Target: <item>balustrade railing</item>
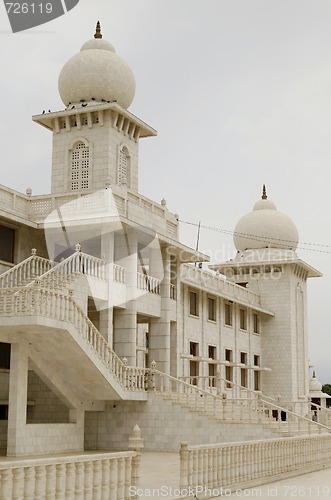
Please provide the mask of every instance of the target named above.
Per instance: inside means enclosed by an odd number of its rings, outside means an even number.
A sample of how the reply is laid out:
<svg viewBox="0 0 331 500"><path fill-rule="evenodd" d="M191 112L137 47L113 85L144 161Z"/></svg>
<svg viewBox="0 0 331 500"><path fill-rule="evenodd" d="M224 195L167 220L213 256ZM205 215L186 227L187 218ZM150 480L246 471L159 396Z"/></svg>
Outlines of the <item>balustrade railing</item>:
<svg viewBox="0 0 331 500"><path fill-rule="evenodd" d="M190 487L196 496L203 495L205 499L217 495L216 491L219 487L219 496L223 496L224 488L233 490L265 483L284 477L292 472L297 475L331 466L331 434L322 436L309 436L297 438L280 438L276 439L195 446L189 446L185 443L181 443L180 454L180 488L182 492L187 491ZM327 489L327 497L329 494L329 489Z"/></svg>
<svg viewBox="0 0 331 500"><path fill-rule="evenodd" d="M160 293L160 280L151 276L141 273L137 272L137 288L154 294L159 295Z"/></svg>
<svg viewBox="0 0 331 500"><path fill-rule="evenodd" d="M104 209L110 203L115 202L118 213L123 216L128 216L128 202L132 202L133 206L138 206L150 213L159 221L164 224L165 233L172 237L177 237L178 229L178 223L174 215L170 213L164 205L160 205L147 198L140 195L132 191L128 190L126 195L113 185L111 196L109 190L99 191L86 196L81 193L66 193L58 195L49 195L29 196L18 192L4 186L0 185L0 208L4 207L7 211L9 210L19 214L28 219L37 220L44 220L52 211L69 203L79 204L83 209L90 210Z"/></svg>
<svg viewBox="0 0 331 500"><path fill-rule="evenodd" d="M279 404L286 409L301 413L301 414L310 416L313 421L319 422L331 428L331 409L324 407L313 402L309 399L308 401L289 401L277 400L264 396L266 400L274 403Z"/></svg>
<svg viewBox="0 0 331 500"><path fill-rule="evenodd" d="M260 306L261 302L260 295L250 290L246 289L241 286L226 280L216 275L189 264L183 264L181 267L181 279L188 281L190 283L202 286L212 291L220 292L224 296L231 300L239 301L252 306Z"/></svg>
<svg viewBox="0 0 331 500"><path fill-rule="evenodd" d="M115 264L113 264L113 280L118 283L125 284L125 268L119 265Z"/></svg>
<svg viewBox="0 0 331 500"><path fill-rule="evenodd" d="M37 499L56 499L71 500L75 498L104 498L116 500L129 500L130 496L130 486L138 485L139 477L139 455L133 451L113 453L87 454L72 457L40 458L0 462L0 500L7 500L16 498Z"/></svg>
<svg viewBox="0 0 331 500"><path fill-rule="evenodd" d="M219 371L216 375L212 376L187 376L179 377L179 379L183 381L196 386L201 389L208 391L216 392L219 396L223 394L227 397L234 399L257 399L262 393L261 391L257 391L243 386L239 384L221 377ZM269 399L269 400L276 403L278 401Z"/></svg>
<svg viewBox="0 0 331 500"><path fill-rule="evenodd" d="M196 386L161 372L154 368L150 369L149 384L149 389L165 393L176 399L179 403L198 411L202 411L210 415L223 421L225 420L258 423L272 427L275 431L289 435L301 435L305 434L310 435L316 433L331 433L331 428L320 422L316 422L311 419L296 413L278 404L267 401L261 393L257 393L254 398L228 398L225 393L222 396L200 388Z"/></svg>
<svg viewBox="0 0 331 500"><path fill-rule="evenodd" d="M29 287L35 285L38 280L38 287L43 287L51 289L58 289L71 275L71 277L77 274L84 274L91 277L102 280L106 280L106 263L101 259L81 252L77 244L75 253L53 267L27 285Z"/></svg>
<svg viewBox="0 0 331 500"><path fill-rule="evenodd" d="M312 402L313 401L309 401L310 409L311 407L311 412L312 420L322 423L330 427L331 427L331 409L326 407L322 407L322 406Z"/></svg>
<svg viewBox="0 0 331 500"><path fill-rule="evenodd" d="M0 290L0 315L5 316L38 315L44 317L72 323L79 333L94 350L107 368L114 376L125 390L145 391L145 376L143 368L127 367L112 349L104 338L94 325L78 306L70 295L65 295L55 291L34 286L26 288L15 288L8 290Z"/></svg>
<svg viewBox="0 0 331 500"><path fill-rule="evenodd" d="M55 263L47 259L40 257L36 255L36 252L33 248L31 256L10 269L4 273L0 275L0 289L15 287L26 284L30 281L35 279L46 272L50 270L55 264Z"/></svg>

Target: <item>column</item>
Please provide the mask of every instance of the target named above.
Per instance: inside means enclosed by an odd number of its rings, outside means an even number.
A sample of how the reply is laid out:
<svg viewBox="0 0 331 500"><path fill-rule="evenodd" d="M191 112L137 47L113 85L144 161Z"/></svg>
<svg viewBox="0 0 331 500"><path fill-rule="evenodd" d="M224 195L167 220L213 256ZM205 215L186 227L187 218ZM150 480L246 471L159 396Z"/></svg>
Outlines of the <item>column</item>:
<svg viewBox="0 0 331 500"><path fill-rule="evenodd" d="M16 456L24 453L25 443L25 431L27 407L27 388L28 366L28 357L26 347L22 344L11 344L10 380L9 378L9 401L8 424L7 456Z"/></svg>
<svg viewBox="0 0 331 500"><path fill-rule="evenodd" d="M101 235L101 257L106 263L106 274L108 285L108 302L104 309L100 309L100 332L110 345L113 346L113 321L114 289L113 273L114 259L114 232L109 232Z"/></svg>
<svg viewBox="0 0 331 500"><path fill-rule="evenodd" d="M117 263L125 268L126 278L125 282L126 286L126 298L125 309L117 308L114 312L113 322L114 324L114 335L113 342L114 350L120 358L127 358L127 362L128 366L136 366L136 345L137 313L136 301L137 293L137 236L135 231L125 227L121 235L116 235L115 242L115 258Z"/></svg>
<svg viewBox="0 0 331 500"><path fill-rule="evenodd" d="M163 280L162 280L160 289L161 299L161 318L153 318L150 320L149 341L149 359L157 362L157 369L165 373L170 374L170 289L170 276L171 266L170 257L165 249L162 249L163 271ZM160 262L153 261L153 255L150 261L150 274L157 278L162 278L157 275L157 270L160 270Z"/></svg>

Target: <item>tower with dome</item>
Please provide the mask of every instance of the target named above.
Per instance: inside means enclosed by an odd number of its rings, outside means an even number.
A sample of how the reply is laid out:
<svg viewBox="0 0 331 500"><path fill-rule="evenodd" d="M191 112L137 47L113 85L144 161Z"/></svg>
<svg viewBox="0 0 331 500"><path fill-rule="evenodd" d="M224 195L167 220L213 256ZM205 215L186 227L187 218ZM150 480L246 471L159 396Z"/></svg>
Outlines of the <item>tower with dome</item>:
<svg viewBox="0 0 331 500"><path fill-rule="evenodd" d="M273 398L282 397L289 401L307 401L309 396L309 372L307 318L307 278L322 276L321 273L299 258L296 252L299 239L298 231L293 221L286 215L278 211L275 204L267 197L266 187L263 186L262 198L255 203L252 211L240 219L234 230L234 242L237 252L235 258L219 266L212 265L211 268L225 274L233 282L260 294L262 306L273 311L273 317L263 318L263 338L261 348L263 359L270 370L264 374L264 390Z"/></svg>
<svg viewBox="0 0 331 500"><path fill-rule="evenodd" d="M226 263L210 264L207 256L181 243L179 236L179 216L169 210L165 199L157 202L143 195L138 184L139 141L157 135L155 129L129 111L135 92L135 78L129 66L117 55L113 46L102 38L101 27L97 22L95 35L61 69L58 82L62 110L32 116L33 120L53 133L51 194L33 195L31 188L24 194L0 185L0 336L0 454L32 459L37 455L56 457L60 454L80 456L87 452L127 450L129 443L139 443L136 425L140 427L146 451L177 451L181 441L195 445L277 438L303 432L331 431L331 421L321 403L321 390L315 380L309 383L307 313L307 279L321 274L297 256L299 236L295 224L269 200L264 185L261 200L238 223L234 231L235 257ZM92 488L92 478L106 477L123 482L123 459L119 464L118 477L96 461L94 473L91 458L86 470L86 488ZM51 466L45 472L35 471L35 485L43 476L60 489L65 482ZM68 467L68 480L72 481L74 464L79 474L83 473L74 458ZM312 419L318 406L318 421ZM58 466L59 475L67 466ZM134 437L128 441L134 427Z"/></svg>

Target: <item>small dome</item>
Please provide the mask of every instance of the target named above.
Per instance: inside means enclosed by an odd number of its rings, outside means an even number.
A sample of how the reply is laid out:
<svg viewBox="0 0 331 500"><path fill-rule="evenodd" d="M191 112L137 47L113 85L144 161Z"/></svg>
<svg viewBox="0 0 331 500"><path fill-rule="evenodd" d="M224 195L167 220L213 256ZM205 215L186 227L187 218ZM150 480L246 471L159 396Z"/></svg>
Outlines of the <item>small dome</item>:
<svg viewBox="0 0 331 500"><path fill-rule="evenodd" d="M309 382L309 391L312 392L318 391L322 391L322 385L316 376L316 372L313 372L313 376Z"/></svg>
<svg viewBox="0 0 331 500"><path fill-rule="evenodd" d="M100 28L99 22L93 39L83 44L80 52L72 57L64 66L60 72L58 86L60 95L62 100L67 107L69 103L78 103L82 101L115 101L124 108L127 109L132 103L135 93L135 81L134 76L129 66L117 55L113 46L108 42L102 39Z"/></svg>
<svg viewBox="0 0 331 500"><path fill-rule="evenodd" d="M80 50L81 51L90 49L107 50L112 52L115 53L115 50L112 44L105 40L98 38L94 38L84 43Z"/></svg>
<svg viewBox="0 0 331 500"><path fill-rule="evenodd" d="M253 211L241 218L237 224L234 231L234 243L237 250L240 251L264 248L276 248L296 250L299 238L298 232L294 223L288 216L277 211L276 206L273 202L267 199L265 185L263 189L262 199L254 204Z"/></svg>

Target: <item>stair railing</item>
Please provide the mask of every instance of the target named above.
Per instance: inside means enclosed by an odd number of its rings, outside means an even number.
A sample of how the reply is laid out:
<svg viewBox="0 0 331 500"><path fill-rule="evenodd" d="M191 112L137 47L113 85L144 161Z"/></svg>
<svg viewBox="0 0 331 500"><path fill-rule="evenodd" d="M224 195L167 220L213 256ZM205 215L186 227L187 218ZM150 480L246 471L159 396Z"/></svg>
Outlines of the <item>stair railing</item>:
<svg viewBox="0 0 331 500"><path fill-rule="evenodd" d="M285 432L291 435L313 434L316 430L320 433L326 432L330 434L331 428L319 422L316 422L279 405L266 400L261 393L256 399L247 399L227 398L225 393L221 396L210 392L159 371L155 369L156 364L152 364L148 378L149 382L148 389L154 391L159 392L174 398L180 403L193 408L194 410L213 415L215 417L224 420L233 420L237 416L238 420L257 422L270 426L281 433Z"/></svg>
<svg viewBox="0 0 331 500"><path fill-rule="evenodd" d="M81 252L81 248L78 243L75 248L76 252L50 269L42 275L38 277L38 283L40 287L52 289L56 289L60 287L66 279L67 279L78 274L82 274L101 280L106 280L107 275L106 268L107 270L107 265L105 261L94 256L87 254ZM35 280L27 285L27 287L34 286L37 280Z"/></svg>
<svg viewBox="0 0 331 500"><path fill-rule="evenodd" d="M2 274L0 276L0 289L16 287L24 284L28 281L33 280L43 274L50 270L55 264L55 263L45 258L36 255L36 249L31 249L31 256L16 265Z"/></svg>
<svg viewBox="0 0 331 500"><path fill-rule="evenodd" d="M90 320L78 306L71 295L65 295L54 290L50 290L39 287L39 281L34 286L0 290L0 316L12 316L35 315L71 323L79 334L93 349L95 353L107 369L119 382L123 389L131 391L145 391L146 385L146 371L144 368L132 367L126 365L113 350L105 339Z"/></svg>

